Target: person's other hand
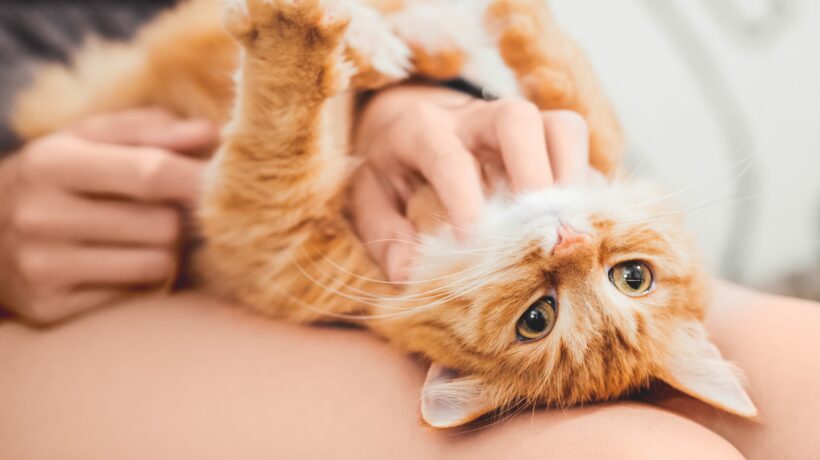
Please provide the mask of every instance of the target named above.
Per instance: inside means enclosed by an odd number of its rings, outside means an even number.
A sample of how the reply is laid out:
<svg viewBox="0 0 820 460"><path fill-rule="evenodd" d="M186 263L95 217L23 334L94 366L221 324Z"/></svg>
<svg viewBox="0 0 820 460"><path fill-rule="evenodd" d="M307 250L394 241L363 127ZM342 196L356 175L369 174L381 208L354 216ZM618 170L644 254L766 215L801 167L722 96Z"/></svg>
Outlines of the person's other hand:
<svg viewBox="0 0 820 460"><path fill-rule="evenodd" d="M89 118L75 127L32 141L0 164L0 304L34 322L45 323L59 320L110 301L137 289L169 283L175 275L178 261L176 246L181 232L180 205L191 204L197 199L205 161L195 156L216 145L216 130L210 123L199 120L180 120L161 110L141 109Z"/></svg>
<svg viewBox="0 0 820 460"><path fill-rule="evenodd" d="M541 111L533 104L524 100L504 99L490 102L473 99L449 89L425 86L401 86L377 94L364 110L356 134L356 151L366 158L366 165L359 171L352 187L351 210L355 227L370 253L392 281L405 279L414 254L413 238L416 232L403 211L419 174L432 186L446 210L449 223L456 229L465 228L481 213L484 203L481 165L490 165L505 172L513 192L543 189L557 183L565 185L583 181L588 175L588 128L582 116L570 111Z"/></svg>

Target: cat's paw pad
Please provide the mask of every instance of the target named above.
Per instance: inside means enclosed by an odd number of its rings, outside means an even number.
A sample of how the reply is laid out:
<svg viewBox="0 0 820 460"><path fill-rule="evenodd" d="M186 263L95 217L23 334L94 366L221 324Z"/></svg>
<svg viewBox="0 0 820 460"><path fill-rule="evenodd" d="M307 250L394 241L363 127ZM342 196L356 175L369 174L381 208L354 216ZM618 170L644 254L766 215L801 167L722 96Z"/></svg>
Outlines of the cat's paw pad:
<svg viewBox="0 0 820 460"><path fill-rule="evenodd" d="M349 13L339 0L229 0L226 4L224 15L227 28L236 37L247 46L260 41L280 47L322 48L334 48L341 43L350 19Z"/></svg>

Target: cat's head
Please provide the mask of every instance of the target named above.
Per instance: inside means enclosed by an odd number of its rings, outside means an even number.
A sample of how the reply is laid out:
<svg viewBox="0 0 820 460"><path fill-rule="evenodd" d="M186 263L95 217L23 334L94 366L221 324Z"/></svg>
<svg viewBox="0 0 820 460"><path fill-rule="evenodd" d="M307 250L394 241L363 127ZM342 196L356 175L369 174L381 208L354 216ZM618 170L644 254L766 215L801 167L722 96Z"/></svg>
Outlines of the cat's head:
<svg viewBox="0 0 820 460"><path fill-rule="evenodd" d="M649 185L632 183L589 187L576 190L553 189L490 203L479 223L459 237L451 229L441 228L423 239L421 254L404 299L417 308L392 324L394 338L433 360L422 394L422 415L426 422L435 427L457 426L497 408L538 403L565 405L612 399L659 379L688 394L730 412L744 416L756 416L756 408L743 389L738 372L710 342L702 323L707 294L704 269L695 256L678 214L663 206L663 197Z"/></svg>

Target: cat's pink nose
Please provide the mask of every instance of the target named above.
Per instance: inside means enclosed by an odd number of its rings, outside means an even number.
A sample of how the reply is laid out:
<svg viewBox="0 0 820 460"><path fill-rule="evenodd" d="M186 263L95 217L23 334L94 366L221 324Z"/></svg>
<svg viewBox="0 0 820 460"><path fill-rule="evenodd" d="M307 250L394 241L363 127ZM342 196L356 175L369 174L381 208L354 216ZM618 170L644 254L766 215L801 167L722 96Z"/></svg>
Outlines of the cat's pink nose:
<svg viewBox="0 0 820 460"><path fill-rule="evenodd" d="M552 252L564 251L579 244L587 243L591 241L591 237L586 234L577 232L565 223L561 222L557 230L557 240Z"/></svg>

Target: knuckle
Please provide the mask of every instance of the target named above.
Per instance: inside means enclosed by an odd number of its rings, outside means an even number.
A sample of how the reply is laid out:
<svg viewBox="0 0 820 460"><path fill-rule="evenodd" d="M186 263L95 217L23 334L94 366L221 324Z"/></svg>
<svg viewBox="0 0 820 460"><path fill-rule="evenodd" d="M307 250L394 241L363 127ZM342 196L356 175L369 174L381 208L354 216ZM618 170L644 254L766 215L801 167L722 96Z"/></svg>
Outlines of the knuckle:
<svg viewBox="0 0 820 460"><path fill-rule="evenodd" d="M75 127L75 132L82 137L88 137L89 134L102 132L108 128L107 120L109 116L108 114L97 114L99 115L94 115L84 120Z"/></svg>
<svg viewBox="0 0 820 460"><path fill-rule="evenodd" d="M433 153L437 165L449 167L462 166L469 163L472 157L469 153L465 151L458 140L452 137L444 136L431 143L428 147Z"/></svg>
<svg viewBox="0 0 820 460"><path fill-rule="evenodd" d="M177 212L169 209L158 210L154 218L154 228L156 233L157 243L164 245L169 245L175 242L179 237L181 230L181 218Z"/></svg>
<svg viewBox="0 0 820 460"><path fill-rule="evenodd" d="M43 140L33 143L24 153L20 159L20 171L24 179L35 179L42 175L42 172L48 168L53 154L55 154L54 150L51 146L52 141L47 140Z"/></svg>
<svg viewBox="0 0 820 460"><path fill-rule="evenodd" d="M156 188L160 181L162 175L166 169L168 161L168 156L166 152L160 149L148 148L142 148L141 151L136 153L139 157L136 170L137 177L136 184L137 189L136 192L142 199L149 199L154 196Z"/></svg>
<svg viewBox="0 0 820 460"><path fill-rule="evenodd" d="M34 323L40 325L46 325L57 321L61 318L55 304L51 301L42 298L38 298L31 301L26 307L22 313L25 318Z"/></svg>
<svg viewBox="0 0 820 460"><path fill-rule="evenodd" d="M422 126L437 126L441 119L441 110L433 104L426 102L416 102L407 113L411 120L414 120Z"/></svg>
<svg viewBox="0 0 820 460"><path fill-rule="evenodd" d="M497 109L499 117L503 120L516 122L522 119L538 119L540 116L540 111L536 105L530 101L514 99L505 99L497 102Z"/></svg>
<svg viewBox="0 0 820 460"><path fill-rule="evenodd" d="M19 204L12 213L11 218L11 228L17 235L24 236L29 236L42 233L47 224L47 215L41 212L35 205L23 202Z"/></svg>
<svg viewBox="0 0 820 460"><path fill-rule="evenodd" d="M55 134L35 141L26 147L21 156L20 161L20 171L23 178L29 181L38 179L51 168L54 163L56 156L66 154L66 152L74 148L73 137L62 134Z"/></svg>
<svg viewBox="0 0 820 460"><path fill-rule="evenodd" d="M434 164L432 170L432 175L431 179L435 181L444 181L449 180L455 174L467 170L472 167L473 161L471 157L464 155L461 151L446 149L440 149L436 155Z"/></svg>
<svg viewBox="0 0 820 460"><path fill-rule="evenodd" d="M43 251L31 246L24 245L18 249L16 260L17 258L17 263L18 271L24 283L29 286L36 286L41 285L50 279L50 258Z"/></svg>
<svg viewBox="0 0 820 460"><path fill-rule="evenodd" d="M143 279L154 278L158 279L169 276L174 271L175 265L175 259L169 252L153 251L146 255L138 269Z"/></svg>
<svg viewBox="0 0 820 460"><path fill-rule="evenodd" d="M557 110L546 113L547 122L553 124L555 129L575 135L587 135L589 132L589 126L585 118L580 113L569 110Z"/></svg>
<svg viewBox="0 0 820 460"><path fill-rule="evenodd" d="M464 158L460 151L455 151L457 150L447 148L443 146L439 146L434 150L435 165L437 170L445 170L454 167L458 167L464 164Z"/></svg>

